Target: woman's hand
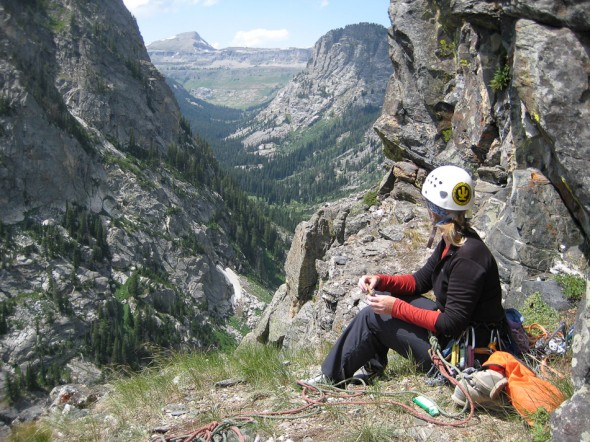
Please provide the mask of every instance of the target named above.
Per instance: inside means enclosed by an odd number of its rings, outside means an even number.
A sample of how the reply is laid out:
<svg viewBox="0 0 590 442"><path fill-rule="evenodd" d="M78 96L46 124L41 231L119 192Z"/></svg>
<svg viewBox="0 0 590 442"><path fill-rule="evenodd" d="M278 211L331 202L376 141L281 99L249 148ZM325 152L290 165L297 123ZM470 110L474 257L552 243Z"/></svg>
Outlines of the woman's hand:
<svg viewBox="0 0 590 442"><path fill-rule="evenodd" d="M393 306L398 299L394 297L389 295L382 295L375 294L367 296L367 303L376 314L382 314L391 315L392 310Z"/></svg>
<svg viewBox="0 0 590 442"><path fill-rule="evenodd" d="M359 279L358 284L359 287L363 293L372 292L378 284L380 280L380 277L376 275L364 275Z"/></svg>

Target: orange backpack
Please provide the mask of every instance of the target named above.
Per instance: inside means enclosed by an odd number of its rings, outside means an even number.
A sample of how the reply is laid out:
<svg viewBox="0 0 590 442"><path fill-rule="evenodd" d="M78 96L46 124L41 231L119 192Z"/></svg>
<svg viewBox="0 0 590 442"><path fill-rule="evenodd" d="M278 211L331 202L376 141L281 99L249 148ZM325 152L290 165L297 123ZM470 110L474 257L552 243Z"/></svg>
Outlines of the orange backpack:
<svg viewBox="0 0 590 442"><path fill-rule="evenodd" d="M482 369L491 369L502 373L508 380L506 391L513 405L521 416L528 419L540 406L550 413L556 409L565 399L561 391L548 381L538 378L533 371L528 368L511 354L503 351L496 351L489 356Z"/></svg>

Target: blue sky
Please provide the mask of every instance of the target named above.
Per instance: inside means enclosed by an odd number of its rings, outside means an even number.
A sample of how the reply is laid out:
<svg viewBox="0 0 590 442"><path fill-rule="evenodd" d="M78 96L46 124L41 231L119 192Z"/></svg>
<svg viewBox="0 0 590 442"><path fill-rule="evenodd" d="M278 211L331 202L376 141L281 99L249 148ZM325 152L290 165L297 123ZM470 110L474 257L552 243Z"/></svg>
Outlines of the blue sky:
<svg viewBox="0 0 590 442"><path fill-rule="evenodd" d="M377 23L389 27L388 7L391 0L123 0L126 6L136 18L146 45L154 41L171 37L180 33L196 31L203 39L216 48L239 46L274 48L298 47L303 48L312 47L318 39L330 30L362 22Z"/></svg>

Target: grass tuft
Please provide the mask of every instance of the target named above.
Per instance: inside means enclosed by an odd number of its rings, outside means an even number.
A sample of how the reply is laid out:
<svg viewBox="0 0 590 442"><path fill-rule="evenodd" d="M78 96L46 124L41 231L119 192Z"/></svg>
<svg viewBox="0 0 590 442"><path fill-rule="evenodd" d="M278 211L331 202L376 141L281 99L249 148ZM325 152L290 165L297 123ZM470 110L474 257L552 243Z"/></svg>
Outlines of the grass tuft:
<svg viewBox="0 0 590 442"><path fill-rule="evenodd" d="M584 295L586 291L586 280L580 276L567 274L560 274L555 276L555 280L561 285L563 292L564 296L569 300L573 302L580 301Z"/></svg>
<svg viewBox="0 0 590 442"><path fill-rule="evenodd" d="M238 374L248 383L257 387L276 388L277 386L284 385L293 381L280 350L273 346L251 345L242 347L235 352L232 362Z"/></svg>
<svg viewBox="0 0 590 442"><path fill-rule="evenodd" d="M502 67L498 67L494 73L493 77L488 85L495 91L499 91L503 90L509 86L511 78L510 75L510 66L507 64Z"/></svg>
<svg viewBox="0 0 590 442"><path fill-rule="evenodd" d="M364 195L363 199L363 203L370 207L373 206L378 205L379 202L377 196L378 198L378 192L374 190L370 190Z"/></svg>
<svg viewBox="0 0 590 442"><path fill-rule="evenodd" d="M39 423L33 422L29 422L27 423L23 423L13 426L11 435L8 437L7 442L48 442L52 441L52 431Z"/></svg>
<svg viewBox="0 0 590 442"><path fill-rule="evenodd" d="M559 312L547 304L539 292L536 292L526 298L520 311L523 316L524 316L526 325L535 324L540 324L550 332L556 329L559 323L560 318L559 316Z"/></svg>

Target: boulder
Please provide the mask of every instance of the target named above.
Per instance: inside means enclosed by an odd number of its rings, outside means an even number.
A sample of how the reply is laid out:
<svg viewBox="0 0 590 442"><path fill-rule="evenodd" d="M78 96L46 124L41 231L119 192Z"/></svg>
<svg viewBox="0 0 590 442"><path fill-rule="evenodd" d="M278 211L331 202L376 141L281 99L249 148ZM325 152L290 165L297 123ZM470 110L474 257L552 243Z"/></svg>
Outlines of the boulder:
<svg viewBox="0 0 590 442"><path fill-rule="evenodd" d="M590 404L590 314L588 309L590 305L590 284L587 283L586 294L579 308L574 327L575 331L572 346L573 353L572 358L572 379L575 390L571 398L563 403L551 416L551 428L554 441L575 442L587 440L590 432L587 416L587 411Z"/></svg>

